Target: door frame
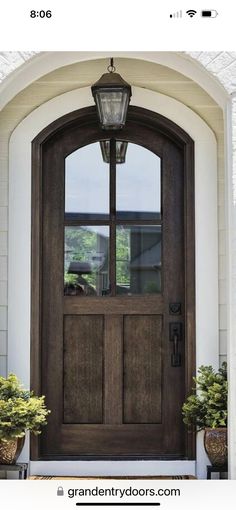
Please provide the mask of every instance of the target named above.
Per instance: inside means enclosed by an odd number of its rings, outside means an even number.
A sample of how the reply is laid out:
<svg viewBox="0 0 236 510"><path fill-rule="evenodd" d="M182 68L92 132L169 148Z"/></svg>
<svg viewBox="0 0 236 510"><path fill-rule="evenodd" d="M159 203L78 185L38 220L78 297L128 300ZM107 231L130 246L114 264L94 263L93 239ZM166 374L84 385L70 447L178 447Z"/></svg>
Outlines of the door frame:
<svg viewBox="0 0 236 510"><path fill-rule="evenodd" d="M128 116L133 122L142 123L161 133L182 148L184 158L184 221L185 243L184 249L185 255L185 373L185 380L186 396L192 389L192 378L195 374L196 357L195 332L195 237L194 164L194 142L186 132L176 124L158 113L136 106L130 106ZM41 223L42 207L42 162L43 144L52 136L60 136L61 130L79 122L86 127L96 120L96 114L95 107L86 107L60 117L50 124L38 134L32 143L32 200L31 253L31 387L36 393L41 393L41 310L42 248L42 227ZM186 459L195 459L195 432L190 434L186 431L185 443ZM31 438L31 460L40 460L39 438Z"/></svg>

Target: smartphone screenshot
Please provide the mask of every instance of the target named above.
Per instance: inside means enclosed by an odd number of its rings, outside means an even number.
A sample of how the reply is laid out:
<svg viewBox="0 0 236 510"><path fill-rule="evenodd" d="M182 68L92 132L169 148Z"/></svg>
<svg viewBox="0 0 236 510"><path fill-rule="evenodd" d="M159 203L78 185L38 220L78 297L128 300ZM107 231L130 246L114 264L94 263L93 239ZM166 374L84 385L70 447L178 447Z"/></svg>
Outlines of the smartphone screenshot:
<svg viewBox="0 0 236 510"><path fill-rule="evenodd" d="M10 0L1 7L0 28L0 505L2 509L37 510L42 508L69 509L80 507L159 507L164 510L221 506L229 509L236 487L236 106L236 73L235 6L217 1L210 3L168 1L161 5L152 0L136 3L131 0L117 2L26 0L17 4Z"/></svg>

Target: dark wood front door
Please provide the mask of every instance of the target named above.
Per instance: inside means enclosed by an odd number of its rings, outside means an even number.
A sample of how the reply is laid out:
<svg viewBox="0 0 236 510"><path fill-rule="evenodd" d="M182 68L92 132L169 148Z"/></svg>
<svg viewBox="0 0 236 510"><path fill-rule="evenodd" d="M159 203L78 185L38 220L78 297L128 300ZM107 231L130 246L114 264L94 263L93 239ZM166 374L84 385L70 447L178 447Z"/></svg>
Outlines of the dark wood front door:
<svg viewBox="0 0 236 510"><path fill-rule="evenodd" d="M35 458L189 458L193 455L192 443L186 436L182 421L181 407L191 381L194 357L194 247L192 142L181 130L161 117L141 109L132 107L126 126L120 133L103 131L98 126L93 108L68 116L41 134L33 143L33 233L32 276L32 386L46 395L47 406L52 410L47 426L33 452Z"/></svg>

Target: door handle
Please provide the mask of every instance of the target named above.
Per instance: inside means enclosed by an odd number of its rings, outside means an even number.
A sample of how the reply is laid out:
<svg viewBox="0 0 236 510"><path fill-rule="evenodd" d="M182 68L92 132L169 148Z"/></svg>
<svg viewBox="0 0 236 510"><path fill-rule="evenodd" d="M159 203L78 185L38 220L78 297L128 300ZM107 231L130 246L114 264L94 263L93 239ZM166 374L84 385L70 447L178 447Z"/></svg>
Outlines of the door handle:
<svg viewBox="0 0 236 510"><path fill-rule="evenodd" d="M182 339L182 323L170 323L169 326L169 340L173 342L173 352L171 355L171 366L173 367L177 367L181 366L181 354L179 351L179 343Z"/></svg>

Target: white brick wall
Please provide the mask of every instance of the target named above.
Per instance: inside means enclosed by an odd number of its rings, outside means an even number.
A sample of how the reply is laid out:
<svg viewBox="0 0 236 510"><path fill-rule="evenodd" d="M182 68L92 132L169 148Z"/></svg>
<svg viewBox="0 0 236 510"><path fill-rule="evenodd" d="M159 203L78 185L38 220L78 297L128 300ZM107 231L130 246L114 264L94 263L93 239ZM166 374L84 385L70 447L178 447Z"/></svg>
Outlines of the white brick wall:
<svg viewBox="0 0 236 510"><path fill-rule="evenodd" d="M30 51L28 52L0 52L0 82L4 80L8 75L23 64L32 57L38 53L36 52Z"/></svg>
<svg viewBox="0 0 236 510"><path fill-rule="evenodd" d="M236 90L236 52L186 52L186 55L196 60L200 64L211 74L215 76L228 93L231 93Z"/></svg>

